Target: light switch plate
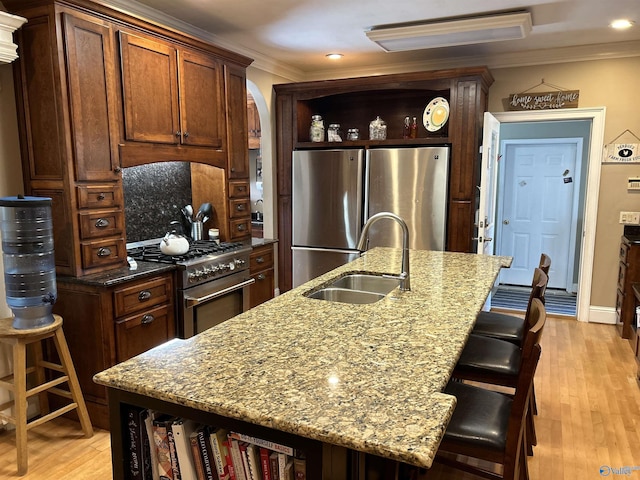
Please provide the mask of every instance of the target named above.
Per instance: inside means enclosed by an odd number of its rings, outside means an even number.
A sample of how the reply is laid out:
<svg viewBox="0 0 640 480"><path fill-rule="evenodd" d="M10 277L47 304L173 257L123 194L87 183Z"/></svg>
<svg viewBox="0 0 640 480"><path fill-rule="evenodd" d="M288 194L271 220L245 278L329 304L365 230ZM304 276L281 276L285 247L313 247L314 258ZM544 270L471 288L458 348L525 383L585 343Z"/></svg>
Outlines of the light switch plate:
<svg viewBox="0 0 640 480"><path fill-rule="evenodd" d="M626 212L622 211L624 212L620 212L620 216L619 223L624 224L635 225L640 224L640 212Z"/></svg>

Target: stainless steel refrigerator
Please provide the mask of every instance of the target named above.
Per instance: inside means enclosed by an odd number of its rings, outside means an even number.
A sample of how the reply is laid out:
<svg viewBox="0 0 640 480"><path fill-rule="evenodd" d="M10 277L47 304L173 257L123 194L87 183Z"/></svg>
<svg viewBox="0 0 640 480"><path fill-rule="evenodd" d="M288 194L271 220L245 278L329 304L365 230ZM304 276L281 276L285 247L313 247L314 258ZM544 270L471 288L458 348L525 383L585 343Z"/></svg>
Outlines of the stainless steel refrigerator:
<svg viewBox="0 0 640 480"><path fill-rule="evenodd" d="M382 211L390 211L402 217L408 225L410 234L410 249L444 250L446 236L446 217L449 149L445 146L432 147L316 150L298 150L293 153L292 241L293 287L357 258L359 253L355 248L363 225L370 216ZM397 223L383 220L372 226L369 237L369 248L376 246L401 246L402 240L401 231Z"/></svg>

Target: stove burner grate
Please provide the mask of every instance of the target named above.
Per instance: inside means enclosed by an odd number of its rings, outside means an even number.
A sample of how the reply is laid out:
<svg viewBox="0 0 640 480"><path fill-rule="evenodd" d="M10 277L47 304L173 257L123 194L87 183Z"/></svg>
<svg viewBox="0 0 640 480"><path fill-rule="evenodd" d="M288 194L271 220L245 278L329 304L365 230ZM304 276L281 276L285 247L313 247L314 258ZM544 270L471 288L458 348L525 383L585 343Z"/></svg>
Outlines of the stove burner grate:
<svg viewBox="0 0 640 480"><path fill-rule="evenodd" d="M171 256L162 253L158 244L139 246L128 249L127 254L135 260L175 264L213 254L221 254L234 251L243 247L243 244L238 242L218 243L206 240L200 240L191 243L189 251L182 255Z"/></svg>

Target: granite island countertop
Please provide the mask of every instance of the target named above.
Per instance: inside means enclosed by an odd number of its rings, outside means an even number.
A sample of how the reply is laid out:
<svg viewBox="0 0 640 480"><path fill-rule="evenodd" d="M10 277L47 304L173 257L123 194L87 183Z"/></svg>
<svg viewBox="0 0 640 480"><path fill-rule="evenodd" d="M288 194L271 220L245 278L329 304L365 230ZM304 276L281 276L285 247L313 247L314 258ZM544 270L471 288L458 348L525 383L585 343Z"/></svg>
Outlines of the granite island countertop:
<svg viewBox="0 0 640 480"><path fill-rule="evenodd" d="M430 467L447 424L455 406L455 398L442 393L469 334L501 267L510 267L511 258L435 251L410 251L412 291L400 292L398 288L377 303L354 305L307 298L304 293L320 287L336 276L352 271L398 273L401 259L401 249L374 248L362 257L187 340L173 340L96 375L93 380L102 385L147 396L325 442L423 467Z"/></svg>

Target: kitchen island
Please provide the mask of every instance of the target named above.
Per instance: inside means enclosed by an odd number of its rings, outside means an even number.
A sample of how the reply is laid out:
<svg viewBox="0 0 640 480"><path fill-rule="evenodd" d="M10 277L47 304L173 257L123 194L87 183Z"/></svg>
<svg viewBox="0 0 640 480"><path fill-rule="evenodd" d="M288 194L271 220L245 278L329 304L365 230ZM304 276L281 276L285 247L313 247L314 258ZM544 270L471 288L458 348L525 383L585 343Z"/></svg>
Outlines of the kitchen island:
<svg viewBox="0 0 640 480"><path fill-rule="evenodd" d="M173 340L96 375L94 381L109 388L114 466L114 478L126 478L122 450L122 407L129 404L156 409L236 430L243 429L249 434L288 443L306 454L309 478L340 478L331 469L330 446L362 452L422 467L430 467L455 405L455 398L442 393L468 336L501 268L510 266L512 258L434 251L410 251L412 291L402 292L396 289L375 304L355 305L308 298L305 293L317 290L336 276L355 271L397 274L401 263L401 249L375 248L353 261L188 340Z"/></svg>

